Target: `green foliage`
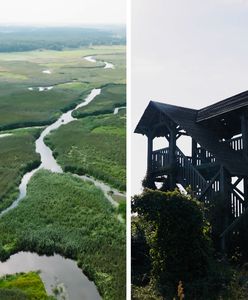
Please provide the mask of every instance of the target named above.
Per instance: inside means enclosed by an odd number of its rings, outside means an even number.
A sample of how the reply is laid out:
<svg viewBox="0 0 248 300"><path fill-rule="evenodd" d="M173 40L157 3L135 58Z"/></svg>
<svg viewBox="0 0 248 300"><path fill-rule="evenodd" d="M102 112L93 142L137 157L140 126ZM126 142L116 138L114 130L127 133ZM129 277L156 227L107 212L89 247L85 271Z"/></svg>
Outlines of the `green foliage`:
<svg viewBox="0 0 248 300"><path fill-rule="evenodd" d="M0 211L9 206L18 195L18 186L20 182L23 175L27 172L37 167L40 163L40 157L35 151L35 147L34 142L42 129L37 129L33 128L35 129L19 130L13 131L11 136L8 136L0 138L0 158L1 156L0 165Z"/></svg>
<svg viewBox="0 0 248 300"><path fill-rule="evenodd" d="M209 229L204 219L203 214L199 205L195 200L187 196L181 194L176 190L172 192L164 192L158 191L146 190L139 196L134 196L132 205L133 211L138 213L147 222L146 231L146 235L147 241L150 247L150 255L152 263L152 275L158 285L166 295L173 295L180 279L187 287L196 279L203 278L206 276L209 265L211 252L209 239L207 234Z"/></svg>
<svg viewBox="0 0 248 300"><path fill-rule="evenodd" d="M160 295L156 290L154 286L155 285L150 284L143 287L144 286L139 286L133 285L132 288L132 300L164 300L165 298Z"/></svg>
<svg viewBox="0 0 248 300"><path fill-rule="evenodd" d="M79 174L88 174L93 176L98 179L106 182L120 190L125 190L126 178L126 148L125 125L125 118L118 114L116 115L110 114L112 115L106 115L86 117L68 124L51 133L46 140L46 142L52 149L59 163L63 168L66 171Z"/></svg>
<svg viewBox="0 0 248 300"><path fill-rule="evenodd" d="M122 217L124 217L122 218L126 220L126 200L123 200L119 201L119 203L118 210L117 208L119 215L120 213Z"/></svg>
<svg viewBox="0 0 248 300"><path fill-rule="evenodd" d="M141 218L143 217L132 217L131 228L131 259L132 263L131 276L131 280L133 284L139 286L143 286L148 284L150 279L151 265L151 261L149 253L150 249L145 234L146 222Z"/></svg>
<svg viewBox="0 0 248 300"><path fill-rule="evenodd" d="M0 279L0 299L7 300L51 300L56 299L52 297L47 295L44 285L39 275L35 272L31 272L27 273L21 273L13 275L6 275Z"/></svg>
<svg viewBox="0 0 248 300"><path fill-rule="evenodd" d="M100 95L96 96L94 100L88 105L85 107L80 108L73 113L75 117L79 118L87 116L94 115L113 113L115 107L119 107L127 105L126 104L126 85L122 84L108 84L102 88L101 93Z"/></svg>
<svg viewBox="0 0 248 300"><path fill-rule="evenodd" d="M154 189L152 190L156 189L156 186L154 182L154 178L151 178L153 177L147 174L146 175L142 181L142 184L143 188Z"/></svg>
<svg viewBox="0 0 248 300"><path fill-rule="evenodd" d="M17 208L10 211L0 219L0 258L5 259L10 255L21 250L32 251L42 254L51 255L56 252L66 257L76 260L86 275L93 280L104 299L125 299L125 281L126 277L125 260L125 226L117 220L115 211L111 205L105 198L102 192L92 184L67 174L55 174L44 170L36 173L32 178L28 187L27 197L21 201Z"/></svg>

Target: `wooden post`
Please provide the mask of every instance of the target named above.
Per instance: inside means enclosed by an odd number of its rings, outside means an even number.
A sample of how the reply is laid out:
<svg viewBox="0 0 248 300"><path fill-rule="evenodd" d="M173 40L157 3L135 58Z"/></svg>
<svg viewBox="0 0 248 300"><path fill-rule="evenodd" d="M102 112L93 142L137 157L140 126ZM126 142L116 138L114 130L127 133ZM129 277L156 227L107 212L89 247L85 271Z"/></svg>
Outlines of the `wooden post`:
<svg viewBox="0 0 248 300"><path fill-rule="evenodd" d="M152 133L150 130L147 136L148 140L147 157L147 175L151 175L150 174L152 170L152 159L153 143L153 138Z"/></svg>
<svg viewBox="0 0 248 300"><path fill-rule="evenodd" d="M247 210L248 207L248 178L246 175L243 180L244 188L244 205Z"/></svg>
<svg viewBox="0 0 248 300"><path fill-rule="evenodd" d="M192 164L195 166L197 163L197 143L192 137Z"/></svg>
<svg viewBox="0 0 248 300"><path fill-rule="evenodd" d="M247 157L248 159L248 123L246 114L244 113L241 117L241 128L243 143L243 153L244 157Z"/></svg>
<svg viewBox="0 0 248 300"><path fill-rule="evenodd" d="M224 168L225 167L221 166L220 171L220 189L221 199L223 202L223 210L224 214L223 215L223 219L222 227L221 229L223 233L230 223L231 211L231 200L229 188L229 184L231 184L231 178L229 174ZM226 237L223 237L221 240L221 247L222 251L226 252Z"/></svg>
<svg viewBox="0 0 248 300"><path fill-rule="evenodd" d="M176 130L174 129L172 130L170 130L169 143L169 162L171 169L170 176L169 174L170 188L171 190L175 188L176 186L176 149Z"/></svg>

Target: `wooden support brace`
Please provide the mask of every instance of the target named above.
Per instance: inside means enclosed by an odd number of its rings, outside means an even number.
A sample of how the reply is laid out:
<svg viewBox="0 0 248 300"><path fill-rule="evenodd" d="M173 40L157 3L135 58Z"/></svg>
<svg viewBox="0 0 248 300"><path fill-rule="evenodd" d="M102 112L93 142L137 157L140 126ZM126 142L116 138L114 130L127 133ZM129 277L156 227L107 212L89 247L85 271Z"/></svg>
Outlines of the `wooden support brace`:
<svg viewBox="0 0 248 300"><path fill-rule="evenodd" d="M211 187L212 185L216 180L219 176L220 174L220 169L214 176L208 184L204 190L199 198L200 201L202 198Z"/></svg>

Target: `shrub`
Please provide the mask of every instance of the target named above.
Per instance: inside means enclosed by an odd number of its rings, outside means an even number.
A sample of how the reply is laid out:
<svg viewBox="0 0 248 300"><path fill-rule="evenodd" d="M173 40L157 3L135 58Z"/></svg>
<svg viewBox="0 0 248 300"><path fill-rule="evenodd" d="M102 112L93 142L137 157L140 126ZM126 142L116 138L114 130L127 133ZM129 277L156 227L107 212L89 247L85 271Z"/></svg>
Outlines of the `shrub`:
<svg viewBox="0 0 248 300"><path fill-rule="evenodd" d="M145 190L142 194L133 198L132 205L133 211L146 221L145 232L150 249L150 254L152 265L152 276L155 280L158 287L162 288L162 293L172 296L176 294L175 293L179 280L182 280L185 284L187 295L187 288L194 280L205 277L207 273L209 265L211 252L210 241L208 237L209 228L204 218L201 206L197 201L188 196L182 195L179 191L165 192L149 190Z"/></svg>

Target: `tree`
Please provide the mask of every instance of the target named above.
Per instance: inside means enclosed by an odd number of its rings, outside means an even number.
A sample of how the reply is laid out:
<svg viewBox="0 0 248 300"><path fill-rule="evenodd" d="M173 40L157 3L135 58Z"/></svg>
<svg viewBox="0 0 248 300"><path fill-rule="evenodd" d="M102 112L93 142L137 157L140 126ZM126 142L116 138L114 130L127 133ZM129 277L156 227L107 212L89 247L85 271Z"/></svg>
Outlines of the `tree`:
<svg viewBox="0 0 248 300"><path fill-rule="evenodd" d="M133 197L132 206L132 210L138 214L138 216L147 222L146 231L146 236L150 249L150 255L152 263L152 277L156 282L157 286L163 289L166 295L174 295L179 281L181 280L187 288L187 283L191 283L196 279L203 278L206 274L208 269L211 250L210 240L208 236L209 227L204 217L201 205L194 199L190 196L180 194L179 190L165 192L145 189L142 194Z"/></svg>

